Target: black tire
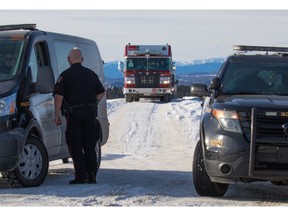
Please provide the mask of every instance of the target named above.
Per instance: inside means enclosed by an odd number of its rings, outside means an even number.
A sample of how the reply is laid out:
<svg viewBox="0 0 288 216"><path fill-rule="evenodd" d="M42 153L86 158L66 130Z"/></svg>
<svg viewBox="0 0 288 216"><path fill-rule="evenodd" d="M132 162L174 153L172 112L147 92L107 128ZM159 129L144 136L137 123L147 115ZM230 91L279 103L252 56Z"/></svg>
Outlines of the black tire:
<svg viewBox="0 0 288 216"><path fill-rule="evenodd" d="M132 102L133 101L133 97L130 95L125 95L125 98L126 102Z"/></svg>
<svg viewBox="0 0 288 216"><path fill-rule="evenodd" d="M287 182L277 181L271 181L272 184L278 186L287 186L288 184Z"/></svg>
<svg viewBox="0 0 288 216"><path fill-rule="evenodd" d="M165 96L161 96L160 99L161 102L165 102L166 103L171 101L171 96L169 95L163 95Z"/></svg>
<svg viewBox="0 0 288 216"><path fill-rule="evenodd" d="M139 102L140 98L137 96L135 96L134 99L135 102Z"/></svg>
<svg viewBox="0 0 288 216"><path fill-rule="evenodd" d="M65 164L69 163L69 158L62 158L62 162Z"/></svg>
<svg viewBox="0 0 288 216"><path fill-rule="evenodd" d="M205 169L203 157L203 153L201 143L199 140L198 142L195 149L193 161L193 180L196 191L200 196L221 197L223 197L227 191L229 186L229 184L217 183L211 181Z"/></svg>
<svg viewBox="0 0 288 216"><path fill-rule="evenodd" d="M101 162L101 142L99 139L96 144L96 149L95 147L97 158L97 167L96 174L97 174L100 168Z"/></svg>
<svg viewBox="0 0 288 216"><path fill-rule="evenodd" d="M41 185L44 181L46 177L48 172L49 164L48 155L45 147L41 141L36 138L32 137L29 137L26 141L23 152L22 153L18 160L18 164L14 171L13 172L17 181L23 186L26 187L33 187Z"/></svg>

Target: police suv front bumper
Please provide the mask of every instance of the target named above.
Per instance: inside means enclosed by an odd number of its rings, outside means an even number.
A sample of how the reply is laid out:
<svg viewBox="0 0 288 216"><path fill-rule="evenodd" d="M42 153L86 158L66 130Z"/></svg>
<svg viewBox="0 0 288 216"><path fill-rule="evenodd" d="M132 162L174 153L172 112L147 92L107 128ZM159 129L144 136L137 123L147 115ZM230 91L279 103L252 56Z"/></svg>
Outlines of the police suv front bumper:
<svg viewBox="0 0 288 216"><path fill-rule="evenodd" d="M288 181L288 139L282 139L271 136L267 138L256 136L257 130L256 126L257 118L257 111L254 107L251 113L251 131L248 138L242 133L238 133L227 131L221 128L217 120L208 115L204 118L204 122L202 126L202 145L204 145L204 162L206 171L212 182L214 182L231 184L236 183L240 180L249 182L254 180L275 181ZM205 124L205 119L207 120Z"/></svg>

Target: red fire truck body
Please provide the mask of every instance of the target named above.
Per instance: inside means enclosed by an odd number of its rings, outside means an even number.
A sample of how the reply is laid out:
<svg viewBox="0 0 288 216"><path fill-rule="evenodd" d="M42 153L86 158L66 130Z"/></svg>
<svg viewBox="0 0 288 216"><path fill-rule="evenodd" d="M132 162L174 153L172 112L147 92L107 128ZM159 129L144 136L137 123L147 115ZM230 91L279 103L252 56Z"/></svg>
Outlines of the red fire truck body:
<svg viewBox="0 0 288 216"><path fill-rule="evenodd" d="M119 70L124 73L124 85L123 92L125 96L127 102L137 101L141 98L154 98L159 99L166 102L170 101L174 96L176 92L177 81L175 81L175 66L172 60L172 55L171 46L167 44L165 45L131 45L129 44L125 46L125 52L124 56L125 62L119 64Z"/></svg>

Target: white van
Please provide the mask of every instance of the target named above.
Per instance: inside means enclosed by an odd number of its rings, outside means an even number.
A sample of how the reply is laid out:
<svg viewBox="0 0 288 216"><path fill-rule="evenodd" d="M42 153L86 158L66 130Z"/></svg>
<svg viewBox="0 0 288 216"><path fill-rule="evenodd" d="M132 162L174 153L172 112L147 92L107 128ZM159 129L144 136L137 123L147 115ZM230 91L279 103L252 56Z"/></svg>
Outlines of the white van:
<svg viewBox="0 0 288 216"><path fill-rule="evenodd" d="M68 53L74 47L79 47L82 51L84 59L83 65L95 71L104 87L104 76L103 63L96 43L91 40L74 36L37 30L35 24L20 24L18 25L10 25L0 26L0 143L0 170L2 178L8 179L10 183L16 183L24 187L31 187L41 185L47 176L50 161L62 159L67 162L70 155L65 140L65 118L63 113L63 124L60 126L56 126L53 121L54 117L54 99L52 94L54 89L55 82L62 71L69 67L67 60ZM96 148L98 159L99 168L101 160L101 146L107 142L109 131L109 124L107 116L106 95L99 104L97 118L99 125L101 137L98 142ZM14 61L12 69L8 72L4 71L5 61L10 59Z"/></svg>

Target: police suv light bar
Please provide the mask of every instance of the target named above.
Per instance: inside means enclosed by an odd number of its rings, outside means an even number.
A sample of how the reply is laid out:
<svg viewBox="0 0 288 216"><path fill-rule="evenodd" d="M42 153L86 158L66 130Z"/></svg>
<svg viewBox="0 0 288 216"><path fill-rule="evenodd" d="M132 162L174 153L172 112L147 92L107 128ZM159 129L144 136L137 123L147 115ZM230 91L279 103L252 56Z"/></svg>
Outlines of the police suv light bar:
<svg viewBox="0 0 288 216"><path fill-rule="evenodd" d="M29 30L33 30L36 29L36 24L17 24L15 25L0 25L0 31L16 30L25 29Z"/></svg>
<svg viewBox="0 0 288 216"><path fill-rule="evenodd" d="M288 48L286 47L278 47L262 46L254 46L238 45L234 45L233 48L233 50L238 51L257 51L274 52L288 52Z"/></svg>

